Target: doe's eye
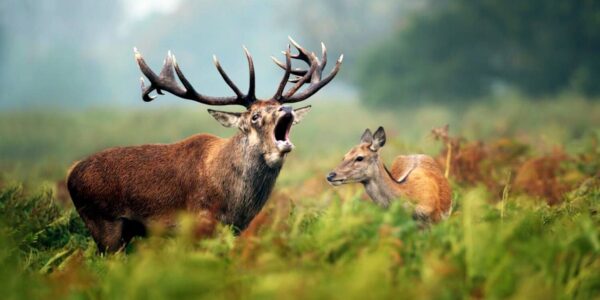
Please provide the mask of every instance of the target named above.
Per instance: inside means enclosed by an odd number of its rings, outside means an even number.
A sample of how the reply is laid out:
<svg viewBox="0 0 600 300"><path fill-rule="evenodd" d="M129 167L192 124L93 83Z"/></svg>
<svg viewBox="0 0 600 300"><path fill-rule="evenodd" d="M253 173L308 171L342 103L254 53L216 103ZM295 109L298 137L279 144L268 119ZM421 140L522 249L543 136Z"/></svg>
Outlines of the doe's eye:
<svg viewBox="0 0 600 300"><path fill-rule="evenodd" d="M363 161L364 157L362 156L357 156L355 160L356 161L361 162L359 161Z"/></svg>
<svg viewBox="0 0 600 300"><path fill-rule="evenodd" d="M254 114L251 119L253 120L251 121L257 121L259 119L260 115L258 114Z"/></svg>

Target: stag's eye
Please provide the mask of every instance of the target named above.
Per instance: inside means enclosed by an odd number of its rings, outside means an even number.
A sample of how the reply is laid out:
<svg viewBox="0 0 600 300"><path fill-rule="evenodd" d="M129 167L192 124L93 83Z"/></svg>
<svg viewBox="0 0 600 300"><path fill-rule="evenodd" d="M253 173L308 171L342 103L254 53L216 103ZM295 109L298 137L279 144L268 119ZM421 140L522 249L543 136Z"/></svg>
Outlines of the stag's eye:
<svg viewBox="0 0 600 300"><path fill-rule="evenodd" d="M355 160L355 161L359 162L364 160L364 157L362 156L357 156Z"/></svg>
<svg viewBox="0 0 600 300"><path fill-rule="evenodd" d="M260 117L260 115L258 114L254 114L251 119L253 121L251 122L256 122Z"/></svg>

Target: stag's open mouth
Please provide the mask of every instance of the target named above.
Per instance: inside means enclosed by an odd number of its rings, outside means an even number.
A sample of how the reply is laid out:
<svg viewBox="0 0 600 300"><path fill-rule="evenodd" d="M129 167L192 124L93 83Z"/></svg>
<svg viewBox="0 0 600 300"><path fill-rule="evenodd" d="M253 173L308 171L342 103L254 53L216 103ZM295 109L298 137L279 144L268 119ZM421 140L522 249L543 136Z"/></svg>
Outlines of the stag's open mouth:
<svg viewBox="0 0 600 300"><path fill-rule="evenodd" d="M293 145L289 139L289 133L294 120L294 117L292 113L286 113L278 119L274 129L274 137L276 146L279 151L283 153L289 152L293 149Z"/></svg>

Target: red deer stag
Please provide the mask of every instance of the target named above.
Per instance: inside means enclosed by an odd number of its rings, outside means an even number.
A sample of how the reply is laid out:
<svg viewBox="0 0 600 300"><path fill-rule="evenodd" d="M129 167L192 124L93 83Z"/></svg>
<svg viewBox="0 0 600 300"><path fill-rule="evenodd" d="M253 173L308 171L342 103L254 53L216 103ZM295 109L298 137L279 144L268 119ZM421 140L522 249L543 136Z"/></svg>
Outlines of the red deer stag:
<svg viewBox="0 0 600 300"><path fill-rule="evenodd" d="M137 146L111 148L92 155L74 165L68 177L68 188L74 204L101 252L118 250L128 243L133 236L144 235L149 222L169 220L179 211L210 215L214 219L232 226L238 232L244 229L261 209L267 200L282 166L285 157L293 148L289 135L291 126L298 123L309 110L310 106L294 109L283 104L303 101L313 95L331 81L339 71L343 56L339 58L331 73L322 78L322 73L326 64L326 48L322 43L322 55L320 59L312 52L307 51L290 38L298 53L292 54L289 44L285 53L285 64L273 59L285 72L274 95L268 100L258 100L255 95L255 75L252 57L244 47L249 66L249 88L247 94L243 94L224 71L215 56L213 62L223 79L236 95L228 97L212 97L198 93L183 74L174 56L169 51L161 71L158 75L151 70L140 53L135 49L135 58L141 71L151 83L147 88L142 77L142 94L144 102L152 101L156 96L149 95L153 90L162 95L164 90L178 97L209 105L241 105L247 109L243 112L207 111L224 127L236 127L240 131L231 138L221 138L207 134L198 134L172 144L153 144ZM309 64L308 69L292 68L292 58ZM285 92L287 82L294 84ZM175 75L179 78L183 88L176 82ZM308 85L304 90L299 91L304 84Z"/></svg>
<svg viewBox="0 0 600 300"><path fill-rule="evenodd" d="M350 183L362 183L372 200L383 207L387 207L391 201L399 197L405 197L414 208L413 218L426 222L430 221L437 222L449 216L451 212L451 188L440 167L434 159L426 155L402 155L395 158L390 171L379 158L379 149L384 146L386 139L384 128L380 126L373 135L368 128L362 135L360 144L352 148L345 156L341 164L327 176L327 180L333 185L338 185Z"/></svg>

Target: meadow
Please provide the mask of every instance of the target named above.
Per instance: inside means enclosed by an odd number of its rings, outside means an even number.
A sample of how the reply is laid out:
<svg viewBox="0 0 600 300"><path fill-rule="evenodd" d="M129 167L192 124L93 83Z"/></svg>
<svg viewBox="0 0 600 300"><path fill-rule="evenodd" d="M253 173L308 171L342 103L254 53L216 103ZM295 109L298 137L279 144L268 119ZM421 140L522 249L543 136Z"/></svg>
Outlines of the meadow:
<svg viewBox="0 0 600 300"><path fill-rule="evenodd" d="M289 154L270 200L248 229L236 237L231 228L219 225L210 228L184 214L176 233L155 235L134 241L124 252L101 256L73 207L63 184L70 164L96 151L113 146L172 142L202 131L225 137L233 135L234 130L220 127L200 104L179 106L141 104L135 108L94 108L82 111L31 110L0 113L0 287L3 299L161 299L236 298L361 299L397 298L448 299L465 298L562 299L600 299L600 103L568 94L536 102L511 94L475 102L467 106L424 105L383 111L366 109L358 103L331 99L312 99L313 109L303 121L292 129L291 138L297 149ZM450 178L453 187L454 213L448 220L422 231L398 202L386 211L369 202L361 185L330 187L324 175L338 163L346 151L358 142L365 128L385 127L389 139L381 154L388 164L396 154L425 153L444 160L448 147L452 147ZM440 141L430 131L450 123L449 137Z"/></svg>

